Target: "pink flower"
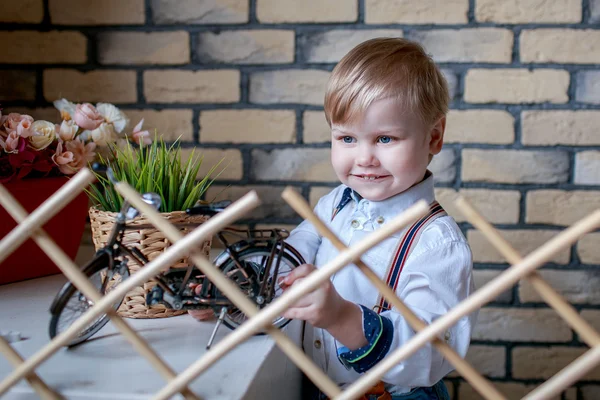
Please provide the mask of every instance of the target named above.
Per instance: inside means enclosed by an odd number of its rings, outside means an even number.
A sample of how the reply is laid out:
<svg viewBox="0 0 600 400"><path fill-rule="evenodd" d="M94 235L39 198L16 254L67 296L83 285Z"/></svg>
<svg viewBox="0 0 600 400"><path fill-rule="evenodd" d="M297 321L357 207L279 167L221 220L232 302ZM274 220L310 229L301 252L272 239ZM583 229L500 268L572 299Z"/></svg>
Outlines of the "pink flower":
<svg viewBox="0 0 600 400"><path fill-rule="evenodd" d="M139 123L134 127L132 134L132 138L135 143L140 144L147 145L151 144L150 133L146 130L142 131L142 125L145 119L141 119Z"/></svg>
<svg viewBox="0 0 600 400"><path fill-rule="evenodd" d="M31 126L34 121L33 117L27 115L23 115L16 113L9 113L9 114L1 118L1 124L6 134L10 134L16 132L20 136L26 138L33 135L34 133Z"/></svg>
<svg viewBox="0 0 600 400"><path fill-rule="evenodd" d="M88 130L93 130L99 127L102 122L105 122L103 117L92 104L88 103L84 103L82 104L78 104L76 107L74 118L75 123L82 128Z"/></svg>
<svg viewBox="0 0 600 400"><path fill-rule="evenodd" d="M0 146L4 149L6 153L17 153L22 152L25 148L27 141L23 138L18 135L17 131L13 131L7 135L4 139L0 137Z"/></svg>
<svg viewBox="0 0 600 400"><path fill-rule="evenodd" d="M72 175L95 159L95 153L96 143L91 143L85 144L78 139L76 139L65 143L65 149L63 149L63 143L59 143L55 153L52 157L53 162L58 166L61 172L68 175Z"/></svg>

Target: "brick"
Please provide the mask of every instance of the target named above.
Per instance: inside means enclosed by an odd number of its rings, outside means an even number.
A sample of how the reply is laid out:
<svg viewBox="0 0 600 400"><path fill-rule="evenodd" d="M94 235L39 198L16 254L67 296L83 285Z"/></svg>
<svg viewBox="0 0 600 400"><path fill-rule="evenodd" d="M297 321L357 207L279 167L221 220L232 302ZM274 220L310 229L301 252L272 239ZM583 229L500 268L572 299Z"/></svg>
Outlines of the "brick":
<svg viewBox="0 0 600 400"><path fill-rule="evenodd" d="M522 142L526 145L555 145L559 144L570 145L600 145L600 138L597 128L600 123L600 111L588 110L571 111L567 110L557 110L555 111L524 111L521 116L522 126Z"/></svg>
<svg viewBox="0 0 600 400"><path fill-rule="evenodd" d="M478 62L501 63L510 63L512 58L513 34L510 30L497 28L467 28L465 29L439 29L424 31L412 31L407 34L408 38L417 41L423 45L429 54L432 54L434 61L439 62Z"/></svg>
<svg viewBox="0 0 600 400"><path fill-rule="evenodd" d="M154 137L155 132L166 141L171 142L180 137L182 142L189 142L193 140L193 114L192 110L154 110L147 109L143 110L123 110L130 119L130 129L143 118L144 120L143 129L149 131L152 137Z"/></svg>
<svg viewBox="0 0 600 400"><path fill-rule="evenodd" d="M197 57L202 64L216 63L259 64L273 64L290 63L294 61L294 30L255 30L245 31L237 30L235 31L223 31L215 33L209 32L199 33L197 43Z"/></svg>
<svg viewBox="0 0 600 400"><path fill-rule="evenodd" d="M481 374L488 377L504 377L506 374L506 350L504 347L494 346L471 345L468 350L467 354L465 358L467 362L477 370ZM450 374L450 377L460 377L459 373L455 371Z"/></svg>
<svg viewBox="0 0 600 400"><path fill-rule="evenodd" d="M144 72L144 94L148 102L163 103L234 103L240 100L240 72L236 70L194 71L172 70L153 70Z"/></svg>
<svg viewBox="0 0 600 400"><path fill-rule="evenodd" d="M85 36L79 32L67 31L51 31L47 32L25 31L0 31L0 43L2 43L2 50L0 53L0 63L29 64L52 64L56 63L79 64L84 64L87 60L87 40ZM24 43L27 47L27 51L23 50Z"/></svg>
<svg viewBox="0 0 600 400"><path fill-rule="evenodd" d="M49 7L50 17L53 24L62 25L114 25L133 24L140 25L145 23L145 9L144 0L100 0L88 3L83 3L78 0L49 0Z"/></svg>
<svg viewBox="0 0 600 400"><path fill-rule="evenodd" d="M459 24L468 22L467 14L469 7L468 0L449 0L441 3L435 0L424 0L417 2L409 0L365 0L365 22L369 24L399 23L412 24Z"/></svg>
<svg viewBox="0 0 600 400"><path fill-rule="evenodd" d="M579 71L576 75L576 92L575 99L579 102L595 104L600 104L600 71L595 70L593 71Z"/></svg>
<svg viewBox="0 0 600 400"><path fill-rule="evenodd" d="M589 0L590 13L589 22L600 22L600 0Z"/></svg>
<svg viewBox="0 0 600 400"><path fill-rule="evenodd" d="M531 23L570 23L581 22L582 16L582 5L581 0L545 0L539 1L517 0L511 0L500 2L493 0L477 0L475 10L475 17L477 21L484 22L490 22L514 24Z"/></svg>
<svg viewBox="0 0 600 400"><path fill-rule="evenodd" d="M34 120L43 120L56 123L60 122L61 120L60 114L56 108L52 107L39 107L35 108L17 107L5 107L2 112L3 115L7 115L12 112L33 116Z"/></svg>
<svg viewBox="0 0 600 400"><path fill-rule="evenodd" d="M331 130L327 122L323 111L305 111L303 114L303 143L322 143L331 141Z"/></svg>
<svg viewBox="0 0 600 400"><path fill-rule="evenodd" d="M555 236L560 232L553 230L497 230L511 245L520 255L525 256L535 250ZM506 258L501 255L479 230L469 230L467 237L472 249L474 262L489 263L507 263ZM570 259L570 250L566 249L554 256L550 261L559 264L567 264Z"/></svg>
<svg viewBox="0 0 600 400"><path fill-rule="evenodd" d="M317 105L323 105L325 89L330 74L328 71L316 70L308 70L288 69L286 70L281 70L251 73L250 78L250 102L263 104L282 103L295 103Z"/></svg>
<svg viewBox="0 0 600 400"><path fill-rule="evenodd" d="M444 183L453 182L456 178L456 161L457 163L456 155L453 149L443 149L438 155L434 156L428 168L430 169L434 176L434 181L437 183Z"/></svg>
<svg viewBox="0 0 600 400"><path fill-rule="evenodd" d="M588 185L600 185L600 151L583 151L575 154L575 170L574 183Z"/></svg>
<svg viewBox="0 0 600 400"><path fill-rule="evenodd" d="M403 30L390 30L382 29L378 30L334 29L336 30L318 31L306 32L298 37L298 47L304 61L314 63L336 63L353 48L359 44L370 39L381 37L403 37Z"/></svg>
<svg viewBox="0 0 600 400"><path fill-rule="evenodd" d="M245 23L249 21L249 0L179 0L175 2L168 0L151 0L150 4L152 9L153 21L157 24L173 24L177 25L186 24L228 24Z"/></svg>
<svg viewBox="0 0 600 400"><path fill-rule="evenodd" d="M353 22L357 20L358 14L358 5L356 0L341 1L335 0L305 0L301 2L293 0L257 0L256 8L257 18L260 23L272 23L305 22L315 23L322 22Z"/></svg>
<svg viewBox="0 0 600 400"><path fill-rule="evenodd" d="M44 96L46 100L51 101L64 97L73 102L98 102L121 103L133 103L137 102L136 75L136 71L110 70L98 70L86 72L80 72L75 70L61 69L45 69L43 77L43 86Z"/></svg>
<svg viewBox="0 0 600 400"><path fill-rule="evenodd" d="M522 399L530 392L536 388L539 384L526 384L511 382L493 382L493 385L504 395L506 399ZM461 382L459 389L460 400L485 400L482 396L466 382ZM546 400L561 400L561 396L559 395Z"/></svg>
<svg viewBox="0 0 600 400"><path fill-rule="evenodd" d="M464 100L471 103L508 103L512 104L549 102L554 103L564 103L568 101L569 73L563 70L541 69L531 71L523 69L470 69L467 73L465 79L465 89Z"/></svg>
<svg viewBox="0 0 600 400"><path fill-rule="evenodd" d="M309 202L311 207L314 208L317 204L320 198L326 195L332 191L334 189L331 187L316 187L312 186L310 190L309 197Z"/></svg>
<svg viewBox="0 0 600 400"><path fill-rule="evenodd" d="M564 394L564 400L578 400L577 389L578 388L572 387L563 392Z"/></svg>
<svg viewBox="0 0 600 400"><path fill-rule="evenodd" d="M509 183L553 183L566 182L569 175L569 157L567 153L560 151L536 151L514 150L493 150L463 149L462 154L462 179L466 181L475 181Z"/></svg>
<svg viewBox="0 0 600 400"><path fill-rule="evenodd" d="M106 32L98 34L98 59L101 64L118 64L122 65L143 64L165 64L170 65L185 64L189 63L190 59L189 37L187 32L183 31L173 31L169 32Z"/></svg>
<svg viewBox="0 0 600 400"><path fill-rule="evenodd" d="M474 189L461 189L459 193L488 221L495 224L514 224L518 223L519 215L519 207L521 195L518 191L506 190ZM457 221L466 221L461 214Z"/></svg>
<svg viewBox="0 0 600 400"><path fill-rule="evenodd" d="M538 272L546 281L572 304L600 304L600 291L597 290L600 284L600 271L590 270L577 271L571 270L566 271L558 270L542 270ZM521 302L543 302L543 300L534 289L532 285L526 280L522 280L519 285L519 295Z"/></svg>
<svg viewBox="0 0 600 400"><path fill-rule="evenodd" d="M0 82L2 82L2 88L0 91L0 101L21 100L35 100L36 96L36 71L10 70L0 70Z"/></svg>
<svg viewBox="0 0 600 400"><path fill-rule="evenodd" d="M527 342L567 342L572 340L572 335L570 327L558 316L554 310L534 308L502 308L484 307L479 311L478 320L471 338L476 340Z"/></svg>
<svg viewBox="0 0 600 400"><path fill-rule="evenodd" d="M493 270L481 270L477 269L473 271L474 283L477 290L481 288L499 276L503 271ZM508 303L512 302L513 296L512 289L508 289L496 297L493 301L501 303Z"/></svg>
<svg viewBox="0 0 600 400"><path fill-rule="evenodd" d="M338 179L333 170L330 160L330 149L297 148L295 149L279 149L270 151L262 150L252 150L251 175L252 179L263 181L272 181L276 180L293 181L337 182Z"/></svg>
<svg viewBox="0 0 600 400"><path fill-rule="evenodd" d="M444 138L444 143L477 143L500 144L510 144L514 142L514 117L509 113L502 110L450 110L447 116L447 123Z"/></svg>
<svg viewBox="0 0 600 400"><path fill-rule="evenodd" d="M583 385L585 386L581 386L581 391L582 395L581 400L597 400L598 398L598 393L600 393L600 385Z"/></svg>
<svg viewBox="0 0 600 400"><path fill-rule="evenodd" d="M459 210L455 207L454 202L457 197L457 191L453 189L447 188L442 188L438 187L434 189L435 193L435 198L449 215L454 218L457 222L461 221L462 216Z"/></svg>
<svg viewBox="0 0 600 400"><path fill-rule="evenodd" d="M531 224L539 223L546 224L567 226L576 222L595 211L598 207L598 199L600 195L600 191L574 191L552 190L534 190L528 192L526 198L526 223Z"/></svg>
<svg viewBox="0 0 600 400"><path fill-rule="evenodd" d="M540 63L546 63L550 62L563 63L589 64L600 63L600 30L549 29L522 30L520 37L520 58L523 63L533 62Z"/></svg>
<svg viewBox="0 0 600 400"><path fill-rule="evenodd" d="M600 243L600 233L591 233L583 236L579 241L577 247L578 255L581 261L585 264L600 264L600 248L597 243Z"/></svg>
<svg viewBox="0 0 600 400"><path fill-rule="evenodd" d="M23 0L19 1L9 0L0 0L0 18L0 22L5 23L41 23L44 16L44 11L43 0Z"/></svg>
<svg viewBox="0 0 600 400"><path fill-rule="evenodd" d="M230 149L226 150L218 149L196 148L195 151L196 156L203 157L203 161L197 176L200 180L207 174L210 169L222 160L221 164L217 168L216 173L222 170L224 171L219 175L218 180L238 180L242 178L243 174L243 164L242 155L240 151L236 149ZM182 161L188 158L193 148L186 148L182 150Z"/></svg>
<svg viewBox="0 0 600 400"><path fill-rule="evenodd" d="M236 186L224 186L214 185L209 188L207 192L206 198L209 199L215 198L216 201L226 199L234 201L240 198L252 190L255 190L262 202L262 204L245 215L242 220L250 219L261 222L266 219L271 218L295 218L299 215L282 199L281 194L285 188L284 186L264 185Z"/></svg>
<svg viewBox="0 0 600 400"><path fill-rule="evenodd" d="M585 352L588 348L566 347L552 346L547 348L533 347L520 347L514 348L512 352L513 364L513 377L522 379L533 378L537 378L548 379L557 373ZM596 380L600 379L600 368L592 368L591 372L580 378L580 380Z"/></svg>
<svg viewBox="0 0 600 400"><path fill-rule="evenodd" d="M290 143L295 142L296 133L295 126L295 112L286 110L267 110L246 109L242 110L214 110L200 111L200 143Z"/></svg>
<svg viewBox="0 0 600 400"><path fill-rule="evenodd" d="M581 311L581 317L587 321L591 326L593 328L597 331L600 332L600 310L597 310L585 309Z"/></svg>

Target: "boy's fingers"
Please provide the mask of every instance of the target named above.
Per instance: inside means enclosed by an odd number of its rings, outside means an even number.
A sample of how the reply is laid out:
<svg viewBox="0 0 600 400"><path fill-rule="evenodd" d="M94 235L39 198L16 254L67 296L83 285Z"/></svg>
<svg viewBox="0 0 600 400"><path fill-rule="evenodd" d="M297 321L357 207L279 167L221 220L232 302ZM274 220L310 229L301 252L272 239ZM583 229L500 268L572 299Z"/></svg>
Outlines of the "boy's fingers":
<svg viewBox="0 0 600 400"><path fill-rule="evenodd" d="M300 278L304 277L311 273L315 268L315 267L309 264L302 264L296 268L291 271L284 279L284 283L288 285L290 285Z"/></svg>

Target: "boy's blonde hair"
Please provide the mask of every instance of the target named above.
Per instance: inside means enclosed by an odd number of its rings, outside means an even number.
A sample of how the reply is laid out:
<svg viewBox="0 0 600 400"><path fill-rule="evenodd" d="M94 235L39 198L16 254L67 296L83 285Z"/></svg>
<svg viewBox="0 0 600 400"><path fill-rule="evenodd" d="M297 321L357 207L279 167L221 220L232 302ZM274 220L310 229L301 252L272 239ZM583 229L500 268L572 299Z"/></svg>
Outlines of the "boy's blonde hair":
<svg viewBox="0 0 600 400"><path fill-rule="evenodd" d="M361 43L344 56L334 69L327 85L324 106L326 118L329 124L341 124L351 122L364 113L372 102L385 98L393 98L413 112L426 124L432 124L447 113L449 100L448 87L445 79L433 60L426 53L422 46L409 40L400 38L377 38Z"/></svg>

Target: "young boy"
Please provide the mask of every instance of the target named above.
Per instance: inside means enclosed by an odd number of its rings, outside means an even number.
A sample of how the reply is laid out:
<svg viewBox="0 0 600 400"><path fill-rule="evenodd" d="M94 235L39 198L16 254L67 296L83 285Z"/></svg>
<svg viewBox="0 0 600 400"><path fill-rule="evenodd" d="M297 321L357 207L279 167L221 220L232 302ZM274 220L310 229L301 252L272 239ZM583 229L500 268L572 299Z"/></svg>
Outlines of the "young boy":
<svg viewBox="0 0 600 400"><path fill-rule="evenodd" d="M387 239L364 255L362 260L393 287L397 295L426 323L430 323L466 298L473 291L472 258L469 246L454 220L445 214L434 198L433 178L427 167L433 156L441 151L449 99L447 85L440 71L420 45L401 38L379 38L362 43L349 52L333 70L325 95L325 114L332 131L332 165L342 184L318 201L314 211L347 246L352 246L421 199L432 205L430 215L418 224ZM286 312L285 317L307 321L303 348L321 368L341 387L352 383L387 355L407 342L415 333L400 313L380 298L377 290L355 265L344 268L318 289L305 297ZM441 379L454 368L429 344L384 374L383 383L393 399L448 399L448 394ZM322 237L307 220L291 232L287 242L300 251L308 263L295 269L283 282L283 286L291 286L339 254L330 242ZM476 314L462 319L444 334L444 338L463 358L467 351Z"/></svg>

